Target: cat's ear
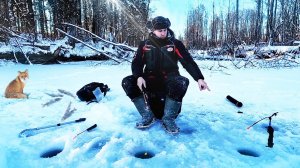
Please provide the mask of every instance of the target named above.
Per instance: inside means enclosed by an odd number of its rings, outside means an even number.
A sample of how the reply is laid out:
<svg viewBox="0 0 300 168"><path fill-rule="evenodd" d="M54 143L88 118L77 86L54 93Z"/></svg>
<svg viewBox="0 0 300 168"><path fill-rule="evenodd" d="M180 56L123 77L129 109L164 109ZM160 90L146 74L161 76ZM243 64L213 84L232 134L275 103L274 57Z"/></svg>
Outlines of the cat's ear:
<svg viewBox="0 0 300 168"><path fill-rule="evenodd" d="M28 69L26 69L25 72L28 72Z"/></svg>
<svg viewBox="0 0 300 168"><path fill-rule="evenodd" d="M18 71L18 74L22 73L20 72L22 71Z"/></svg>

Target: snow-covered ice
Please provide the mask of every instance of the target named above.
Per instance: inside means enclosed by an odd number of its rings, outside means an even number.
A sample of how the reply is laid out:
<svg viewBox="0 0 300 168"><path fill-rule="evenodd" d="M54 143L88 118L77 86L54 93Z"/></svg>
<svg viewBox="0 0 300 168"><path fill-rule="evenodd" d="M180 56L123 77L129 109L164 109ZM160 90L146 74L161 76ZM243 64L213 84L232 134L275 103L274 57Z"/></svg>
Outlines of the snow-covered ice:
<svg viewBox="0 0 300 168"><path fill-rule="evenodd" d="M299 78L300 68L258 69L251 68L243 69L235 69L232 65L222 71L210 70L206 68L201 68L211 91L199 91L198 87L189 74L181 67L180 73L190 79L190 85L184 98L182 110L176 121L182 131L177 135L171 135L165 132L159 120L152 128L145 130L139 130L133 127L140 117L133 104L126 95L121 86L121 79L131 74L130 63L123 63L119 65L107 63L87 61L88 62L67 63L56 65L25 65L8 62L0 62L0 89L2 93L0 100L0 126L1 130L0 147L0 167L20 167L24 168L39 167L153 167L240 167L281 167L295 168L300 166L300 82ZM54 98L47 94L57 94L59 88L75 94L84 85L92 82L101 82L107 84L111 89L99 103L92 103L88 105L67 95L63 96L61 100L48 106L42 106ZM24 90L29 95L29 99L20 100L4 98L3 94L8 83L16 77L17 71L29 70L29 77ZM52 129L30 137L19 138L18 134L25 129L51 125L75 120L80 118L86 118L85 122L67 125L56 129ZM259 119L272 115L275 111L280 113L271 119L274 130L274 148L266 148L268 137L266 126L270 123L267 119L260 122L249 130L245 129ZM77 109L72 116L64 121L60 121L71 101L71 108ZM230 95L243 103L243 107L238 108L226 100L226 95ZM98 124L97 128L89 132L82 133L76 139L72 137L94 124ZM149 159L141 159L134 156L140 152L155 156ZM196 61L200 67L208 67L214 63L210 61ZM50 158L44 158L40 156L57 151L57 155ZM248 153L255 156L241 155L239 151ZM240 110L244 113L236 113Z"/></svg>

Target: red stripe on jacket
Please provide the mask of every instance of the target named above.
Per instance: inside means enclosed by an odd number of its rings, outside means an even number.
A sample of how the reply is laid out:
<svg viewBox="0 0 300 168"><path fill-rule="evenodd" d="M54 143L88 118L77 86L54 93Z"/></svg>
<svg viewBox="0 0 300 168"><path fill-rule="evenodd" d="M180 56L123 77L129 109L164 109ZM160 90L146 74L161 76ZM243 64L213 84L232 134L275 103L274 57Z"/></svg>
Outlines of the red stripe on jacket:
<svg viewBox="0 0 300 168"><path fill-rule="evenodd" d="M175 51L177 55L181 58L183 58L183 57L177 48L176 47Z"/></svg>

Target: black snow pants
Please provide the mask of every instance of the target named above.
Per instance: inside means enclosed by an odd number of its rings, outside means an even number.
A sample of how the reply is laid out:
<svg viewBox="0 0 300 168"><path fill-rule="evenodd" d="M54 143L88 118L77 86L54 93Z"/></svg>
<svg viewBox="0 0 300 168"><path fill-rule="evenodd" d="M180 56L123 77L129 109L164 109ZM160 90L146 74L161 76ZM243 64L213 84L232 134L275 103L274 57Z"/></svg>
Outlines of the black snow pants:
<svg viewBox="0 0 300 168"><path fill-rule="evenodd" d="M146 82L146 91L145 91L149 99L149 104L155 116L160 119L163 116L164 106L166 96L176 101L181 102L186 93L189 84L189 80L185 77L181 76L180 75L176 73L177 74L169 74L164 76L144 75L143 77ZM142 93L138 87L137 84L137 78L132 75L125 77L122 81L122 86L126 94L131 100L137 97L142 95ZM181 111L180 109L179 112Z"/></svg>

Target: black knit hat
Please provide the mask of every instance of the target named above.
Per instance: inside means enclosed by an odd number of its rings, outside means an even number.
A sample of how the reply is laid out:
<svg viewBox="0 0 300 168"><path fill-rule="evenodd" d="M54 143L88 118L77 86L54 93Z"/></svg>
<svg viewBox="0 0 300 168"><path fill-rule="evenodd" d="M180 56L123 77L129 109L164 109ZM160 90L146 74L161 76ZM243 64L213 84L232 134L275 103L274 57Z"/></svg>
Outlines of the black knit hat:
<svg viewBox="0 0 300 168"><path fill-rule="evenodd" d="M171 23L169 19L161 16L158 16L156 17L150 21L147 22L146 27L151 30L165 29L170 27L171 25Z"/></svg>

